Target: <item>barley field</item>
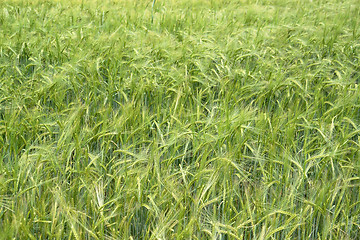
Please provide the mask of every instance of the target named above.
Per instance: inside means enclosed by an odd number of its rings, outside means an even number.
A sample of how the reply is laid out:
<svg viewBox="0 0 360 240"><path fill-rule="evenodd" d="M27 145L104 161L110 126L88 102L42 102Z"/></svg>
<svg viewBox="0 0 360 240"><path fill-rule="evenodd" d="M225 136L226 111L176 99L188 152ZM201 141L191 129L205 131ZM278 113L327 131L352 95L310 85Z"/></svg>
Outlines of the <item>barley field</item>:
<svg viewBox="0 0 360 240"><path fill-rule="evenodd" d="M178 239L206 239L219 240L242 239L294 239L319 240L358 239L360 235L360 82L360 2L355 0L211 0L1 0L0 5L0 239L149 239L153 240Z"/></svg>

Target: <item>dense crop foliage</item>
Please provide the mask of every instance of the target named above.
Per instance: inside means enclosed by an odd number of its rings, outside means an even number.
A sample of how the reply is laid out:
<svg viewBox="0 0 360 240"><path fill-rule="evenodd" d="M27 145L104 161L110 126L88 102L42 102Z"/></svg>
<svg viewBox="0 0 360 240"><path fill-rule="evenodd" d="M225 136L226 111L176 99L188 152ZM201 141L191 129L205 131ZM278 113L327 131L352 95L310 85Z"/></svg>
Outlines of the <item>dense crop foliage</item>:
<svg viewBox="0 0 360 240"><path fill-rule="evenodd" d="M271 0L207 0L151 1L73 1L15 1L5 0L0 2L0 239L293 239L356 239L360 234L360 134L360 94L358 85L360 80L360 3L356 0Z"/></svg>

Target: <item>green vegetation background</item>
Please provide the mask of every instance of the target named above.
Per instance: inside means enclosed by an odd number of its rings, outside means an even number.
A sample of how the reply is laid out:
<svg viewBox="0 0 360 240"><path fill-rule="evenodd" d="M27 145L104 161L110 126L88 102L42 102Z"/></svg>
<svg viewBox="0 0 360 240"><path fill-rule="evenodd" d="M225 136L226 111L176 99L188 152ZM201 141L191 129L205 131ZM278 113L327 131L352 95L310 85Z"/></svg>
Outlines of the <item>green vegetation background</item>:
<svg viewBox="0 0 360 240"><path fill-rule="evenodd" d="M356 239L360 234L359 86L360 72L360 3L356 0L281 0L157 1L153 7L151 1L5 1L0 2L0 239L327 239Z"/></svg>

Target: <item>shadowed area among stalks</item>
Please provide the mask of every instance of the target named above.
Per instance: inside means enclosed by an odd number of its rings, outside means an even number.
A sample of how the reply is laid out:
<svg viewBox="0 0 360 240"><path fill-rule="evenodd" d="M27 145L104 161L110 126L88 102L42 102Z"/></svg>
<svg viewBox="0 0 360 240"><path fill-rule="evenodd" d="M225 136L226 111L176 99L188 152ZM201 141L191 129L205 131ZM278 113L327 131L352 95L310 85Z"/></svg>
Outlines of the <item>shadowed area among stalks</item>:
<svg viewBox="0 0 360 240"><path fill-rule="evenodd" d="M359 59L360 55L360 5L358 1L243 0L157 1L152 7L152 1L71 1L17 1L4 0L0 5L0 239L306 239L356 239L360 233L360 157L359 153L360 113L359 91L360 71Z"/></svg>

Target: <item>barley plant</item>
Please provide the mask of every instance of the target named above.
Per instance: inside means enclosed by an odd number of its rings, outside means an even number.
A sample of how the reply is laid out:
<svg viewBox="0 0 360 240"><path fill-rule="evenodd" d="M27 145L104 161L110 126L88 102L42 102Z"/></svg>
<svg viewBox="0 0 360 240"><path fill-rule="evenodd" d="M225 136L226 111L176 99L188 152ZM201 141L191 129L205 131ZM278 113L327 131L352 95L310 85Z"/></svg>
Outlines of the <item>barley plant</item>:
<svg viewBox="0 0 360 240"><path fill-rule="evenodd" d="M164 1L122 0L1 0L0 5L0 239L222 239L357 239L360 235L360 91L360 2L356 0L171 0Z"/></svg>

